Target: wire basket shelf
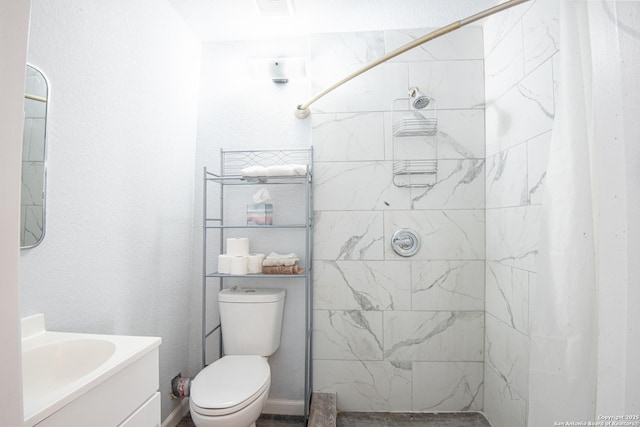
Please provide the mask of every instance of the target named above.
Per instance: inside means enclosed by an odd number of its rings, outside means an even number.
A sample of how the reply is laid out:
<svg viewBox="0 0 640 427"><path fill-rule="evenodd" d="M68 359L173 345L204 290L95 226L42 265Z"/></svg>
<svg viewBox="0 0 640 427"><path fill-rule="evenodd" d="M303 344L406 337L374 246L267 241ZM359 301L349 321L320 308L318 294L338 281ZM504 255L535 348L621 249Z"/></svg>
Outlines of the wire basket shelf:
<svg viewBox="0 0 640 427"><path fill-rule="evenodd" d="M393 164L393 183L398 187L427 187L432 185L435 183L437 174L438 164L437 160L396 160Z"/></svg>
<svg viewBox="0 0 640 427"><path fill-rule="evenodd" d="M435 139L438 129L436 100L432 99L426 110L416 110L411 108L408 97L394 100L392 111L393 124L392 129L393 182L396 187L425 187L432 186L437 180L438 165L437 156L437 145Z"/></svg>
<svg viewBox="0 0 640 427"><path fill-rule="evenodd" d="M401 119L393 125L393 135L397 137L434 136L437 132L437 118L428 118L419 113L414 113L413 115Z"/></svg>

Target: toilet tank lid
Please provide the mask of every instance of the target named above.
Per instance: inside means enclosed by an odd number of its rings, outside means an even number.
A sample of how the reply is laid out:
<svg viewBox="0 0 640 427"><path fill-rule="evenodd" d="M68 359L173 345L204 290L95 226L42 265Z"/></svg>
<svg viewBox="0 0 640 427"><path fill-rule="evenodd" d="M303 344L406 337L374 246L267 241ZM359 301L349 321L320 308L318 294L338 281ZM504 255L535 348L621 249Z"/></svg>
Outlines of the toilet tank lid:
<svg viewBox="0 0 640 427"><path fill-rule="evenodd" d="M266 288L262 289L246 288L241 288L233 287L233 288L221 290L218 296L219 302L237 302L242 303L265 302L275 302L284 299L285 295L285 289L276 289Z"/></svg>

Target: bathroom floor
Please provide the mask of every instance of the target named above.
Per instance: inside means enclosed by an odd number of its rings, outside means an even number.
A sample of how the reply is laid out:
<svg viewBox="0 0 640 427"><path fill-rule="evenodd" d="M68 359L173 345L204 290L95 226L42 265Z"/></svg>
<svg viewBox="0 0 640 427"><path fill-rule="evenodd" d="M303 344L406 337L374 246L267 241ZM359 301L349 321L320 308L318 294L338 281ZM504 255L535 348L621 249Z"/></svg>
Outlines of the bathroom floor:
<svg viewBox="0 0 640 427"><path fill-rule="evenodd" d="M305 427L304 417L277 415L268 415L264 414L256 422L256 427ZM176 427L195 427L190 415L186 415Z"/></svg>
<svg viewBox="0 0 640 427"><path fill-rule="evenodd" d="M358 412L340 412L337 416L337 427L490 427L491 425L481 413L438 413L423 414L411 413L380 413ZM256 427L305 427L303 417L275 415L263 415L256 421ZM189 414L181 420L177 427L195 427Z"/></svg>

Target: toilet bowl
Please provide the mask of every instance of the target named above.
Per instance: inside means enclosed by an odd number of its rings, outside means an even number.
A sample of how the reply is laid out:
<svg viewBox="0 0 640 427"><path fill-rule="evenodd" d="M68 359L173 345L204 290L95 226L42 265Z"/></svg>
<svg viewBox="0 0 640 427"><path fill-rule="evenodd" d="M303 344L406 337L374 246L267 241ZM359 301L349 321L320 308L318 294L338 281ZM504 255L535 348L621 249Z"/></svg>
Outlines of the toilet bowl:
<svg viewBox="0 0 640 427"><path fill-rule="evenodd" d="M191 385L190 396L190 409L192 420L197 427L252 427L260 415L268 395L271 377L269 365L266 358L261 356L241 355L234 355L223 357L205 368L195 377Z"/></svg>

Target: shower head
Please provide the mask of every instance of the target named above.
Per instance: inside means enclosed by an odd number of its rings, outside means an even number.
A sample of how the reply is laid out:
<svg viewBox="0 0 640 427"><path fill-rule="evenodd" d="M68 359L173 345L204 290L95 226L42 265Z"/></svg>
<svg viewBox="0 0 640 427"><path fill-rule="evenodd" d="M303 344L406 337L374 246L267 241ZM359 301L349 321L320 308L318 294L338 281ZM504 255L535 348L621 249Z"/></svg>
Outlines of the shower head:
<svg viewBox="0 0 640 427"><path fill-rule="evenodd" d="M413 108L418 109L422 109L428 106L431 101L431 99L420 91L417 87L411 87L409 90L409 94Z"/></svg>

